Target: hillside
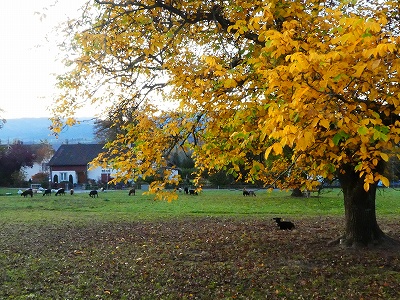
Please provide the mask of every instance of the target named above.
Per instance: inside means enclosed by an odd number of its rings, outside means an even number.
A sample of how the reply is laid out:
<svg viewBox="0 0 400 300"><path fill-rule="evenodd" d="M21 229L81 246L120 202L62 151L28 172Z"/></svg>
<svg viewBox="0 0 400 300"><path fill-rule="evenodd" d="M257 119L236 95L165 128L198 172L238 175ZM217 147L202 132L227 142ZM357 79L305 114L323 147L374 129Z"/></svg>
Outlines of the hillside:
<svg viewBox="0 0 400 300"><path fill-rule="evenodd" d="M42 141L46 140L51 144L55 145L65 143L90 143L95 142L94 133L94 120L80 120L81 124L64 129L57 140L54 135L53 137L49 128L51 121L46 118L22 118L20 119L9 119L1 130L0 128L0 144L5 144L14 142L15 140L19 140L26 144L40 143Z"/></svg>

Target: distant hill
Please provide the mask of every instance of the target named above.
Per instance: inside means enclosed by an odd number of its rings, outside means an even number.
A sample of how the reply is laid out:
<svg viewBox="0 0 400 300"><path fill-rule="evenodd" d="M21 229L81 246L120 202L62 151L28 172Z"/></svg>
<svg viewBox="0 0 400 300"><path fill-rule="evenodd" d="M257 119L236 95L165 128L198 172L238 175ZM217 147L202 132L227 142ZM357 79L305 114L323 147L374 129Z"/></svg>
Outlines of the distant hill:
<svg viewBox="0 0 400 300"><path fill-rule="evenodd" d="M12 143L16 140L20 140L25 144L34 144L39 143L44 140L46 140L53 145L58 145L64 143L95 143L94 128L94 120L80 120L81 123L72 127L68 127L61 132L57 140L52 134L49 128L51 121L46 118L22 118L20 119L10 119L5 123L4 127L0 129L0 144Z"/></svg>

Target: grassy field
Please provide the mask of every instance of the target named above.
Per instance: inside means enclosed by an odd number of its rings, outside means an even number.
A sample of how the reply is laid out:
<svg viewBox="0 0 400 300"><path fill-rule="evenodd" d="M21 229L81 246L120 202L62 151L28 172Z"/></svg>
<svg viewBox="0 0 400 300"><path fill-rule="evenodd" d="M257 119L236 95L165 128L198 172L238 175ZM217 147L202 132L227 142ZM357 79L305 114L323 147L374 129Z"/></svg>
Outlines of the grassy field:
<svg viewBox="0 0 400 300"><path fill-rule="evenodd" d="M266 299L400 299L398 284L400 280L400 254L399 250L366 249L361 252L326 246L327 242L339 235L343 228L343 196L338 189L324 191L320 197L292 198L288 192L257 190L257 197L243 197L239 190L206 190L197 196L181 195L180 199L171 203L153 200L153 196L139 194L129 197L126 191L109 191L99 194L98 198L90 198L87 192L61 196L44 196L37 194L32 198L25 198L16 194L16 190L0 189L0 299ZM379 191L377 197L377 216L382 229L394 238L400 239L400 192L385 188ZM275 215L295 222L297 228L292 231L279 231L272 220Z"/></svg>
<svg viewBox="0 0 400 300"><path fill-rule="evenodd" d="M262 218L269 215L320 216L340 216L344 215L343 196L339 189L330 189L323 192L319 198L316 194L309 198L292 198L288 192L282 191L272 191L260 190L256 191L257 197L243 197L240 190L205 190L198 196L181 194L178 200L170 203L163 201L153 201L154 195L145 195L140 191L134 196L128 196L126 191L114 191L100 192L98 198L89 198L88 191L60 196L44 196L36 193L33 198L29 197L25 198L17 194L17 190L5 189L0 189L0 219L9 222L28 222L38 220L46 220L50 222L62 220L85 220L86 218L104 220L150 220L164 218L170 218L194 216L198 217L217 216L222 216ZM381 189L377 195L377 214L383 216L398 216L400 212L400 192L390 189ZM5 196L8 192L12 195Z"/></svg>
<svg viewBox="0 0 400 300"><path fill-rule="evenodd" d="M262 216L272 214L327 214L343 214L342 200L338 196L339 191L334 191L321 198L310 198L294 199L286 192L277 192L257 191L257 197L244 197L239 190L206 190L197 196L182 194L177 201L169 203L165 201L153 201L154 195L143 195L140 190L136 196L128 196L126 191L111 191L100 193L98 198L89 198L88 192L76 193L72 196L68 194L61 196L44 196L37 194L32 198L19 196L14 189L11 196L1 197L0 216L2 220L15 221L19 220L25 222L32 220L46 219L50 222L62 219L81 219L85 217L114 220L118 219L129 220L149 220L163 218L190 216ZM11 193L7 190L0 194Z"/></svg>

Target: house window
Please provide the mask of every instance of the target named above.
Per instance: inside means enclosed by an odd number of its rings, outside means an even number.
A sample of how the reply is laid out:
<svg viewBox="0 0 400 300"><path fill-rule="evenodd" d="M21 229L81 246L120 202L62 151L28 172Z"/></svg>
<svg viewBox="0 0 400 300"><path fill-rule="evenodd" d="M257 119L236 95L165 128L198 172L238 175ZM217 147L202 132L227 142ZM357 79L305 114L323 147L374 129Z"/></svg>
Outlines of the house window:
<svg viewBox="0 0 400 300"><path fill-rule="evenodd" d="M61 174L60 172L60 177L61 181L67 181L68 180L67 177L67 173L66 172L62 172Z"/></svg>

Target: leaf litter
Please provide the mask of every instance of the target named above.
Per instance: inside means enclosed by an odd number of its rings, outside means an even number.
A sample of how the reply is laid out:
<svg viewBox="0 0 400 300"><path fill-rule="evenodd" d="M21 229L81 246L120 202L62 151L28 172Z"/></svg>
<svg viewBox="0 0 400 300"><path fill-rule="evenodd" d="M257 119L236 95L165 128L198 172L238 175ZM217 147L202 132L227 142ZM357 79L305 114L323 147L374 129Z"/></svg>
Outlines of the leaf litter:
<svg viewBox="0 0 400 300"><path fill-rule="evenodd" d="M343 219L334 217L321 218L307 218L295 220L296 229L292 231L279 231L273 219L189 218L157 221L125 222L103 222L97 221L83 225L71 223L49 224L3 224L0 239L1 272L0 279L0 299L198 299L400 299L398 284L400 280L400 249L344 249L326 245L342 231ZM396 220L383 220L381 226L400 241L400 223Z"/></svg>

